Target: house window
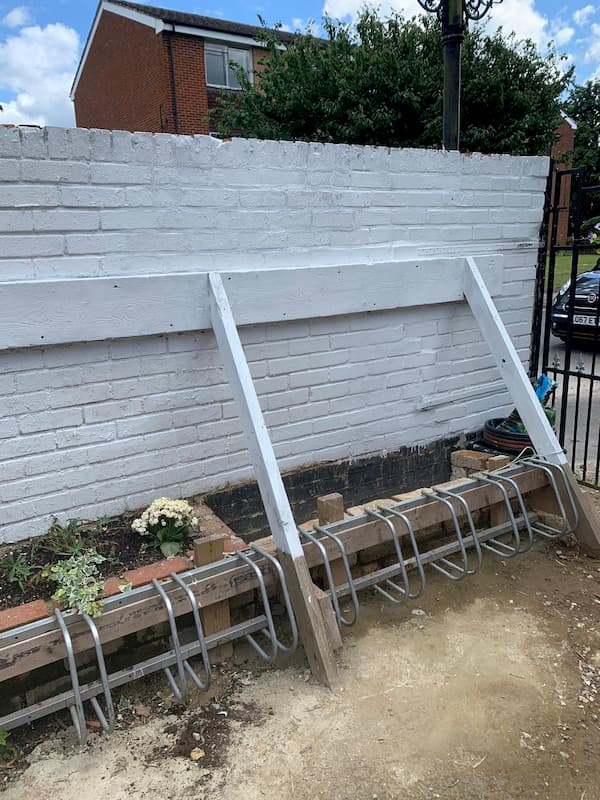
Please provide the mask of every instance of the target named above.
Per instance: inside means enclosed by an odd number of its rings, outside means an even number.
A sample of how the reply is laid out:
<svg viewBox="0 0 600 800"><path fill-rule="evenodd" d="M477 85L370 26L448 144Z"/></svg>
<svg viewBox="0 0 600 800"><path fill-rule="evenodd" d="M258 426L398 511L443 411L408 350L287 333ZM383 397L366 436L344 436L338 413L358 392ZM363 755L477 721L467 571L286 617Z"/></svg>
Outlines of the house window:
<svg viewBox="0 0 600 800"><path fill-rule="evenodd" d="M252 81L251 56L251 50L242 49L209 43L205 45L206 80L208 85L232 89L241 89L240 85L236 75L236 70L241 67Z"/></svg>

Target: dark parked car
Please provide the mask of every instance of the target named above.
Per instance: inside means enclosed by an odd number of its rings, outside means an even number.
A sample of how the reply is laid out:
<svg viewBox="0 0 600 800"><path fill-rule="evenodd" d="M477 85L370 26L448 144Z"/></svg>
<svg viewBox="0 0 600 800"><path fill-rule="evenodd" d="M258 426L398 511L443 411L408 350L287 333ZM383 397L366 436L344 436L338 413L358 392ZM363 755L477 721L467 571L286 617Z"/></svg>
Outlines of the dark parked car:
<svg viewBox="0 0 600 800"><path fill-rule="evenodd" d="M600 258L593 269L578 276L575 283L575 299L572 319L569 318L568 309L570 290L570 279L561 287L553 303L551 314L552 333L561 340L566 341L569 328L571 325L573 339L596 339L600 344Z"/></svg>

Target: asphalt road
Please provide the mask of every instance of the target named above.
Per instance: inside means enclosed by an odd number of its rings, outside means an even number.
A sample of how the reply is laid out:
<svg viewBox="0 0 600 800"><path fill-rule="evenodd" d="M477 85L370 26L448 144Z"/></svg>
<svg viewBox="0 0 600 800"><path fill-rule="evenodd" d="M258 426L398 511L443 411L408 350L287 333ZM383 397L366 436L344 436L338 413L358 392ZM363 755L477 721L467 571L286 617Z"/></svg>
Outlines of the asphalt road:
<svg viewBox="0 0 600 800"><path fill-rule="evenodd" d="M597 375L599 380L592 380L588 377L570 376L568 384L568 391L565 436L564 443L570 459L574 459L574 470L587 482L600 483L600 463L597 464L600 440L600 348L594 353L593 346L575 342L571 352L571 371L580 371L582 375ZM551 335L549 357L549 376L552 377L551 365L555 359L559 369L565 366L565 344ZM564 376L559 374L556 379L559 385L556 393L555 406L557 413L557 433L559 429Z"/></svg>

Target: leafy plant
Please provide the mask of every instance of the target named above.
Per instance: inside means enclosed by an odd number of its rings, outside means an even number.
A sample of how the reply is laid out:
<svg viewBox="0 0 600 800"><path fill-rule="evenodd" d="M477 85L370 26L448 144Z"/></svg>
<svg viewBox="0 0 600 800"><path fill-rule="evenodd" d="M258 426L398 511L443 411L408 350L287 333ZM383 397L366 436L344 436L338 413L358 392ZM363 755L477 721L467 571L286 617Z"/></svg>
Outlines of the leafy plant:
<svg viewBox="0 0 600 800"><path fill-rule="evenodd" d="M258 79L253 83L242 68L235 74L244 91L224 93L213 115L222 135L242 130L245 135L260 138L406 147L440 147L442 124L443 50L441 24L430 17L407 20L395 13L382 20L375 9L363 9L352 26L326 18L322 24L328 41L314 37L310 31L300 32L283 50L276 31L265 30L260 34L264 47ZM489 36L481 26L474 26L466 31L462 62L461 142L463 150L521 155L544 154L555 140L555 131L560 112L561 96L571 80L572 70L561 69L561 59L551 47L543 57L532 41L520 41L499 31Z"/></svg>
<svg viewBox="0 0 600 800"><path fill-rule="evenodd" d="M84 537L96 536L104 530L109 518L103 517L95 521L84 520L77 518L68 519L64 526L55 518L46 535L40 538L39 547L58 556L69 556L81 554L87 547Z"/></svg>
<svg viewBox="0 0 600 800"><path fill-rule="evenodd" d="M191 529L196 526L197 522L191 507L186 501L167 498L157 498L132 524L132 529L141 535L150 537L166 557L173 556L179 552L186 537L191 533Z"/></svg>
<svg viewBox="0 0 600 800"><path fill-rule="evenodd" d="M18 748L9 742L10 733L7 731L0 730L0 765L5 764L15 759L18 754Z"/></svg>
<svg viewBox="0 0 600 800"><path fill-rule="evenodd" d="M6 555L0 562L0 574L4 576L8 583L17 585L22 592L33 574L38 570L37 566L29 564L24 554L19 552L16 556L11 552Z"/></svg>
<svg viewBox="0 0 600 800"><path fill-rule="evenodd" d="M86 552L74 555L69 558L47 567L43 571L44 576L57 583L58 587L52 598L67 608L92 617L97 616L101 613L100 599L103 589L103 582L98 579L98 565L106 560L92 548Z"/></svg>
<svg viewBox="0 0 600 800"><path fill-rule="evenodd" d="M41 537L37 545L43 550L54 554L58 556L69 556L81 553L84 549L85 545L81 537L81 533L78 529L80 523L79 519L68 519L66 525L62 525L56 518L53 522L45 536Z"/></svg>

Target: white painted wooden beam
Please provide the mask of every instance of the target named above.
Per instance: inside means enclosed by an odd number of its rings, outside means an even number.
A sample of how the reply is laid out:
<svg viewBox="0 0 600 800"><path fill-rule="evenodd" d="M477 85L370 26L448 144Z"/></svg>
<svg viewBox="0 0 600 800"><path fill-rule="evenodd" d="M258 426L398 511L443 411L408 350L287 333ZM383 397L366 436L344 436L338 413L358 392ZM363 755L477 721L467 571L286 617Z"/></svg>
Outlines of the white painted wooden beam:
<svg viewBox="0 0 600 800"><path fill-rule="evenodd" d="M208 282L212 325L223 360L226 374L239 414L246 441L251 457L269 524L277 549L295 558L303 554L296 526L254 385L220 273L209 273Z"/></svg>
<svg viewBox="0 0 600 800"><path fill-rule="evenodd" d="M467 257L464 280L464 294L495 359L505 384L512 396L529 436L539 455L545 457L552 463L562 465L567 463L567 459L528 377L521 361L495 306L483 278L473 257Z"/></svg>
<svg viewBox="0 0 600 800"><path fill-rule="evenodd" d="M0 349L100 340L209 329L211 321L207 289L207 272L196 272L108 278L10 282L0 282ZM465 257L453 257L324 266L225 272L221 274L237 325L246 325L462 301ZM480 256L479 263L492 294L499 292L502 285L503 257L499 255Z"/></svg>
<svg viewBox="0 0 600 800"><path fill-rule="evenodd" d="M331 688L336 683L337 671L335 656L305 557L293 516L244 352L241 343L230 304L219 273L209 273L208 278L208 292L212 325L223 360L226 373L237 407L273 538L276 545L292 602L304 648L315 678Z"/></svg>
<svg viewBox="0 0 600 800"><path fill-rule="evenodd" d="M578 514L578 522L575 534L585 552L592 557L600 557L600 517L587 494L579 486L565 454L547 418L495 306L473 257L467 257L464 282L465 296L495 359L499 369L538 455L561 467L572 491Z"/></svg>

